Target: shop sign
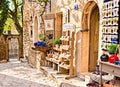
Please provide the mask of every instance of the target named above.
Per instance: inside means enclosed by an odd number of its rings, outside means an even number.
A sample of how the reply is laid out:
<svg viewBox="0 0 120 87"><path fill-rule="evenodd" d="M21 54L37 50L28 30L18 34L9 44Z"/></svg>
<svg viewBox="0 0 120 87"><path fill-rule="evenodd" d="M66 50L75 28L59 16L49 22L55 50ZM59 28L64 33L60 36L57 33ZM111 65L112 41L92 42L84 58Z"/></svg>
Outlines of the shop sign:
<svg viewBox="0 0 120 87"><path fill-rule="evenodd" d="M75 29L75 25L71 23L66 23L68 24L64 24L63 27L64 30L70 30Z"/></svg>

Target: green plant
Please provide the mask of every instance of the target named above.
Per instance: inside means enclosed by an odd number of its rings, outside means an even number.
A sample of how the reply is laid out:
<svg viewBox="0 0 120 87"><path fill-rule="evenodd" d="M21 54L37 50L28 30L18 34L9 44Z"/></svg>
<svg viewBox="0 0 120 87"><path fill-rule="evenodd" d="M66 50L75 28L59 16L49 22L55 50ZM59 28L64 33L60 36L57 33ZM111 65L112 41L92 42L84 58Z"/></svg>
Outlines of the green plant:
<svg viewBox="0 0 120 87"><path fill-rule="evenodd" d="M55 44L60 44L61 42L61 40L57 38L57 39L54 40L54 44L57 45Z"/></svg>
<svg viewBox="0 0 120 87"><path fill-rule="evenodd" d="M45 41L45 37L44 34L39 34L39 38L41 41Z"/></svg>
<svg viewBox="0 0 120 87"><path fill-rule="evenodd" d="M108 52L111 54L117 54L118 52L118 44L112 44L108 46Z"/></svg>

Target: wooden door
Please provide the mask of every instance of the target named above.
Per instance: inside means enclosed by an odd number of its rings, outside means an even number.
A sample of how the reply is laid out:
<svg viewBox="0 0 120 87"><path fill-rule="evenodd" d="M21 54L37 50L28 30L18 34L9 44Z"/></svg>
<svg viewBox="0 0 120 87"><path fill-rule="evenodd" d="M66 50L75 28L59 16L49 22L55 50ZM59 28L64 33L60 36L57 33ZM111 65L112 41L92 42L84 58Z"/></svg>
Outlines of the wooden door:
<svg viewBox="0 0 120 87"><path fill-rule="evenodd" d="M96 69L97 62L98 58L98 52L99 38L99 10L97 6L92 10L90 20L90 45L89 54L90 52L89 57L89 71L95 71Z"/></svg>
<svg viewBox="0 0 120 87"><path fill-rule="evenodd" d="M58 12L60 13L56 13L56 17L55 20L56 18L55 23L55 38L60 38L62 34L62 12Z"/></svg>

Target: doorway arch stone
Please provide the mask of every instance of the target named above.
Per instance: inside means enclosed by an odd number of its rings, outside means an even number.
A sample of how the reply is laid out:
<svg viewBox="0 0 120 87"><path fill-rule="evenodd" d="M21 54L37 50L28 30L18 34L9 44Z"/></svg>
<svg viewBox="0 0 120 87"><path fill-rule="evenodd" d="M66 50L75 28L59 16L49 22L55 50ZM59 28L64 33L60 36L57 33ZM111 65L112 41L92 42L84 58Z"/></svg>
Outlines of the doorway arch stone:
<svg viewBox="0 0 120 87"><path fill-rule="evenodd" d="M81 65L80 70L82 72L94 71L96 67L98 57L98 53L97 51L98 51L99 35L99 8L96 2L94 1L89 1L85 6L83 10L82 17L82 31L81 29L82 34L81 49L82 49L81 52L81 56L80 67ZM95 56L93 53L95 53L90 51L94 50L95 45L97 45L96 51L96 59ZM93 44L96 39L92 39L96 36L97 36L97 39L96 44ZM98 20L97 21L97 22L94 21ZM95 25L96 23L97 27ZM95 64L92 63L96 62L95 63ZM92 67L94 68L91 68Z"/></svg>

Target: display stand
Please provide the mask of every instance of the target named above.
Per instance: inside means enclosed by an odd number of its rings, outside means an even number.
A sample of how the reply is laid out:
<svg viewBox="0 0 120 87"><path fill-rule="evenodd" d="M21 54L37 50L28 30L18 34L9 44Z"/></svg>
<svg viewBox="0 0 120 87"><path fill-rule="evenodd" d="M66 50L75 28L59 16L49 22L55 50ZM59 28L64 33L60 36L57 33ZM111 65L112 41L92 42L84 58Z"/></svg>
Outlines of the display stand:
<svg viewBox="0 0 120 87"><path fill-rule="evenodd" d="M74 52L75 54L74 50L74 46L75 34L75 28L72 28L74 27L70 24L71 25L67 24L66 26L70 26L68 28L64 28L63 32L61 33L63 33L60 39L62 42L62 44L60 44L59 48L55 48L55 46L52 51L53 53L54 54L49 53L46 58L46 66L52 67L53 69L58 71L57 74L64 74L66 79L71 78L75 76L74 73L74 68L73 63L74 65L73 61L74 63Z"/></svg>
<svg viewBox="0 0 120 87"><path fill-rule="evenodd" d="M108 63L110 62L105 62L99 61L100 69L100 86L98 87L102 87L102 72L105 72L113 75L116 76L120 77L120 66L114 64ZM112 87L112 86L111 85L111 87Z"/></svg>
<svg viewBox="0 0 120 87"><path fill-rule="evenodd" d="M120 33L119 29L120 23L119 18L120 20L119 13L119 8L120 10L119 4L119 0L104 0L102 12L102 43L101 48L106 49L107 49L110 44L114 42L116 44L120 43L119 42L119 31Z"/></svg>
<svg viewBox="0 0 120 87"><path fill-rule="evenodd" d="M74 75L73 58L74 60L74 40L75 32L68 30L64 32L66 32L66 35L61 37L60 39L62 42L62 46L61 44L60 49L62 49L62 51L61 51L63 55L61 59L62 59L61 64L59 66L62 73L65 73L62 71L68 70L68 72L69 76L65 78L73 77Z"/></svg>

